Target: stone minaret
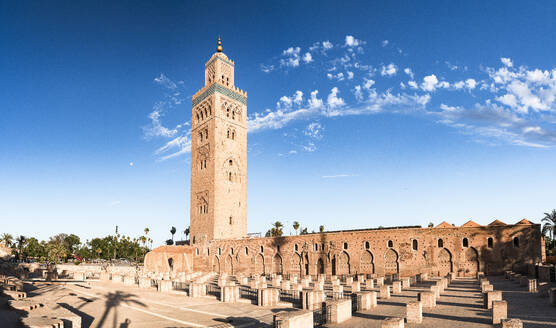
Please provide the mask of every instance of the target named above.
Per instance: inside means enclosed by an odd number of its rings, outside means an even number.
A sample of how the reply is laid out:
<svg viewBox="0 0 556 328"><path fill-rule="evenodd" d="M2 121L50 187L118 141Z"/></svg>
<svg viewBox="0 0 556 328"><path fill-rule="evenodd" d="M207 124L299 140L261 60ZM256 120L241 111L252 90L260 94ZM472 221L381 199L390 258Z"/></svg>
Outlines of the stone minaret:
<svg viewBox="0 0 556 328"><path fill-rule="evenodd" d="M192 243L198 243L215 239L239 238L246 236L247 222L246 200L247 122L246 92L234 87L234 63L222 51L222 45L219 37L217 50L205 65L205 86L192 96L191 173L190 230Z"/></svg>

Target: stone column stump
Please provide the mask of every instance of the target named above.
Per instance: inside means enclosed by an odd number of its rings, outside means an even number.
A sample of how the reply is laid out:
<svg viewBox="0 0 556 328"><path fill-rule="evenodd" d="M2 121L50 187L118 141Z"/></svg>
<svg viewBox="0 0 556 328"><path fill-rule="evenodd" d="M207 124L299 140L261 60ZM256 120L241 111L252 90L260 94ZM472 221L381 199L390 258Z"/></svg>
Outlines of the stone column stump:
<svg viewBox="0 0 556 328"><path fill-rule="evenodd" d="M366 289L371 289L375 288L374 279L368 279L365 283Z"/></svg>
<svg viewBox="0 0 556 328"><path fill-rule="evenodd" d="M158 292L169 292L173 289L172 286L172 281L170 280L159 280L158 283L158 287L157 285Z"/></svg>
<svg viewBox="0 0 556 328"><path fill-rule="evenodd" d="M418 301L422 302L422 307L425 308L432 308L436 307L436 294L433 292L422 292L418 293Z"/></svg>
<svg viewBox="0 0 556 328"><path fill-rule="evenodd" d="M124 285L130 286L135 285L135 276L129 275L127 275L123 277L123 281Z"/></svg>
<svg viewBox="0 0 556 328"><path fill-rule="evenodd" d="M351 288L351 292L354 293L360 292L361 288L360 287L361 283L359 281L356 281L352 282Z"/></svg>
<svg viewBox="0 0 556 328"><path fill-rule="evenodd" d="M202 283L196 283L192 282L189 286L189 297L197 298L199 297L206 296L207 288L206 290L206 285Z"/></svg>
<svg viewBox="0 0 556 328"><path fill-rule="evenodd" d="M330 310L330 323L341 323L351 318L352 314L352 309L351 298L347 299L344 299L328 301L326 303L327 309Z"/></svg>
<svg viewBox="0 0 556 328"><path fill-rule="evenodd" d="M380 294L379 295L380 299L389 299L390 297L390 286L388 285L381 285L379 291Z"/></svg>
<svg viewBox="0 0 556 328"><path fill-rule="evenodd" d="M274 322L276 323L276 327L287 328L312 328L314 324L313 323L313 312L305 310L297 310L295 311L287 311L279 312L274 315Z"/></svg>
<svg viewBox="0 0 556 328"><path fill-rule="evenodd" d="M507 302L502 300L498 301L493 301L492 304L492 322L494 325L501 324L502 320L507 318Z"/></svg>
<svg viewBox="0 0 556 328"><path fill-rule="evenodd" d="M430 291L434 293L436 298L439 298L440 296L440 291L437 285L432 285L434 286L430 286Z"/></svg>
<svg viewBox="0 0 556 328"><path fill-rule="evenodd" d="M392 282L392 293L395 294L401 293L402 287L401 281L397 280Z"/></svg>
<svg viewBox="0 0 556 328"><path fill-rule="evenodd" d="M488 292L483 294L483 307L486 309L491 309L492 307L492 302L495 301L501 301L502 299L502 292L500 291L491 291L493 292Z"/></svg>
<svg viewBox="0 0 556 328"><path fill-rule="evenodd" d="M406 305L406 319L408 323L422 323L422 303L419 301L411 301L413 302L408 302Z"/></svg>
<svg viewBox="0 0 556 328"><path fill-rule="evenodd" d="M402 278L402 288L407 289L411 287L411 279L409 278Z"/></svg>
<svg viewBox="0 0 556 328"><path fill-rule="evenodd" d="M369 310L377 306L377 293L373 291L371 292L361 292L357 294L358 300L359 303L361 307L360 310Z"/></svg>
<svg viewBox="0 0 556 328"><path fill-rule="evenodd" d="M220 297L220 301L228 303L236 303L240 297L240 295L239 286L223 286L221 289Z"/></svg>
<svg viewBox="0 0 556 328"><path fill-rule="evenodd" d="M537 291L537 280L535 279L528 279L528 291L531 293L536 293Z"/></svg>

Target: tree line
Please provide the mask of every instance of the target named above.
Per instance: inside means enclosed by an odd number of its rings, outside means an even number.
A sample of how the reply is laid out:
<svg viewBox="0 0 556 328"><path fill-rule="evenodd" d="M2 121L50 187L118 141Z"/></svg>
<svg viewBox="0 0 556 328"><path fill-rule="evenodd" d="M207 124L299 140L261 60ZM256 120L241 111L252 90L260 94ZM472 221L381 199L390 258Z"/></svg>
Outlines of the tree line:
<svg viewBox="0 0 556 328"><path fill-rule="evenodd" d="M142 262L146 253L152 248L152 239L148 237L149 228L145 228L145 235L133 238L116 233L116 234L103 237L98 237L82 242L78 235L61 233L51 237L47 240L40 241L34 237L26 237L22 235L15 238L9 233L5 233L0 236L0 240L7 247L12 249L12 253L18 260L22 261L35 260L33 261L56 263L72 261L78 264L83 261L98 260L106 260L123 259L134 262Z"/></svg>

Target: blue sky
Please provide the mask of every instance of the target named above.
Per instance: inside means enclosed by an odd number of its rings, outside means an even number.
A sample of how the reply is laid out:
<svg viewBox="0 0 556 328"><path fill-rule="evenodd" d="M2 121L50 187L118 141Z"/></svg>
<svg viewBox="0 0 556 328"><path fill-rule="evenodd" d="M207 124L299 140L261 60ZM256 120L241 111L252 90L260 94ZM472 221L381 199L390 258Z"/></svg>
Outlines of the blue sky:
<svg viewBox="0 0 556 328"><path fill-rule="evenodd" d="M472 2L363 1L325 2L318 6L309 1L283 2L112 2L24 2L0 1L0 215L3 232L45 238L59 232L76 233L84 239L112 233L117 224L122 233L137 236L148 226L156 245L168 238L171 225L183 231L189 222L189 135L192 94L202 87L204 64L214 52L218 35L222 36L224 51L236 64L235 85L248 92L248 231L264 233L275 219L287 223L286 233L294 220L314 231L323 223L327 230L448 222L461 225L470 218L484 225L497 218L510 223L525 218L538 222L543 212L556 207L556 62L556 5L552 2Z"/></svg>

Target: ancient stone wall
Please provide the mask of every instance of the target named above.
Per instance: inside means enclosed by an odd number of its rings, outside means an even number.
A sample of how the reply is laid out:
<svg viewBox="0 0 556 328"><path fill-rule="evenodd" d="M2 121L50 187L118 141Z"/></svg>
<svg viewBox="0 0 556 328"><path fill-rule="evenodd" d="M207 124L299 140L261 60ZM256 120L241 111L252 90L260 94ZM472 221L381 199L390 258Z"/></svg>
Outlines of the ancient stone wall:
<svg viewBox="0 0 556 328"><path fill-rule="evenodd" d="M225 272L229 274L246 273L294 273L300 275L315 275L321 273L339 275L365 273L410 275L425 272L443 275L452 271L461 276L475 276L478 271L494 274L509 270L517 270L526 265L541 261L541 241L539 225L527 224L466 227L407 228L347 231L269 238L250 238L219 240L193 245L193 262L195 271Z"/></svg>
<svg viewBox="0 0 556 328"><path fill-rule="evenodd" d="M193 266L192 258L193 254L193 249L188 246L162 246L153 250L146 254L144 262L144 266L145 270L153 272L172 272L176 273L183 272L189 273L192 272Z"/></svg>

